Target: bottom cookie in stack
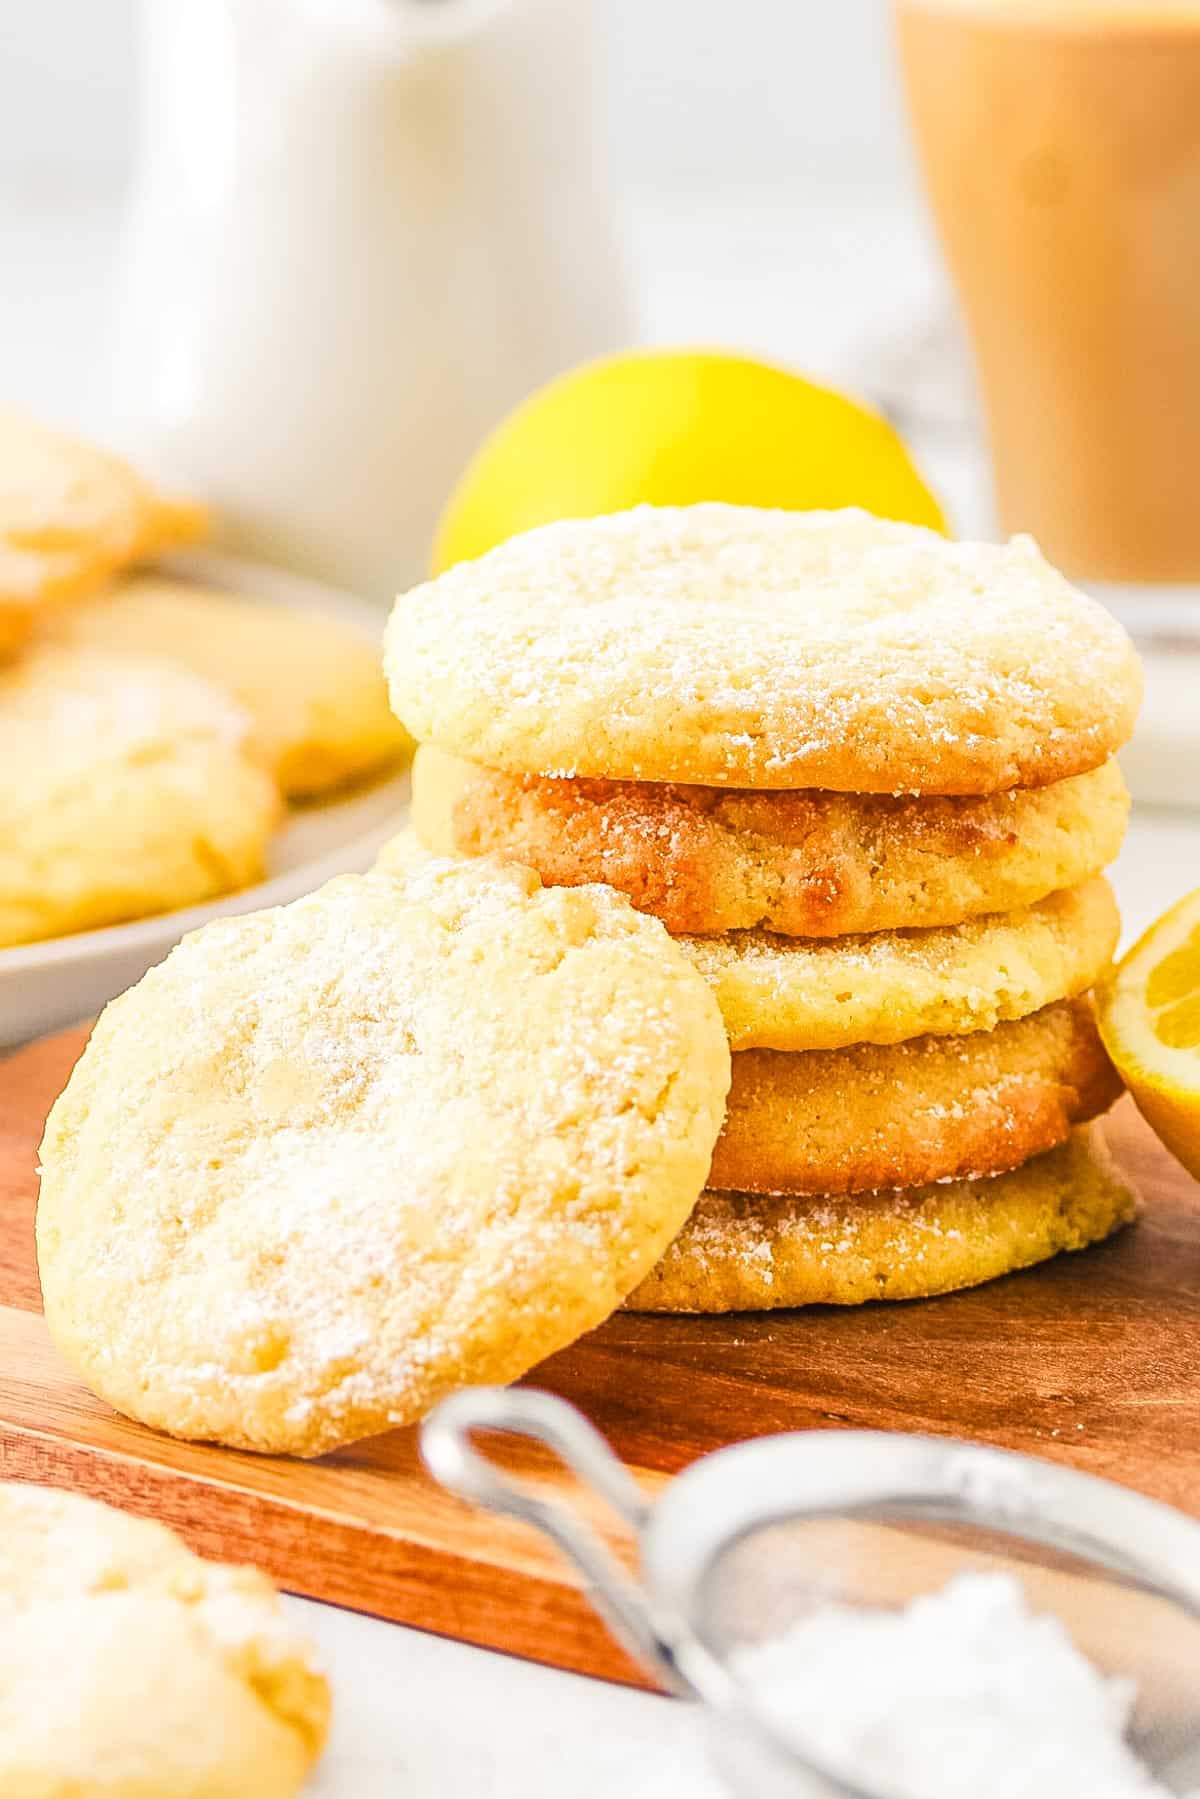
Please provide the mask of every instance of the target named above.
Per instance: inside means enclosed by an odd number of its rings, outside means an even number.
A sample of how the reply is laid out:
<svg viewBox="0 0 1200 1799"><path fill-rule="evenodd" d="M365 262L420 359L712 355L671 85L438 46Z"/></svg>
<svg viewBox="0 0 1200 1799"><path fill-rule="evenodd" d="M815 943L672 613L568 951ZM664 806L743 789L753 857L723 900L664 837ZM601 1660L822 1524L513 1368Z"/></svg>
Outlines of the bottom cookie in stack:
<svg viewBox="0 0 1200 1799"><path fill-rule="evenodd" d="M922 1298L969 1287L1102 1240L1133 1219L1138 1203L1108 1154L1101 1124L1077 1127L1063 1144L1008 1172L989 1177L943 1181L897 1190L836 1197L765 1196L707 1190L672 1246L625 1303L625 1309L644 1312L709 1313Z"/></svg>

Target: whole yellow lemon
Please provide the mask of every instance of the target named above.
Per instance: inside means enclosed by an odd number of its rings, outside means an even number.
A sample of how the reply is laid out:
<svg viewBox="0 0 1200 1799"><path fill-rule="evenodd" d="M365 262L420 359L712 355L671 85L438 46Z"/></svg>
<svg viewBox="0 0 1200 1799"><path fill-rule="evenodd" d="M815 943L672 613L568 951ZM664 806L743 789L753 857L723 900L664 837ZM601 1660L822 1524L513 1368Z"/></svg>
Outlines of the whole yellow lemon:
<svg viewBox="0 0 1200 1799"><path fill-rule="evenodd" d="M945 530L945 517L888 421L844 394L755 358L714 351L648 349L625 352L581 365L532 394L488 435L460 479L439 520L433 552L434 572L482 554L500 541L546 521L620 511L642 502L666 506L712 500L801 510L858 505L878 515Z"/></svg>

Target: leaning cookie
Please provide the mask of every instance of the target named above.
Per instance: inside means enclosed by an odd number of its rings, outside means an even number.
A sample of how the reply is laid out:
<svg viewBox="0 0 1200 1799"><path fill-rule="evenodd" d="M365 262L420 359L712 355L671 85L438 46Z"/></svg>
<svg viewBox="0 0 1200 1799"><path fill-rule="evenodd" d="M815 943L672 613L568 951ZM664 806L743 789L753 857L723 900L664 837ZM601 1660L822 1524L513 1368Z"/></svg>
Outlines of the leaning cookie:
<svg viewBox="0 0 1200 1799"><path fill-rule="evenodd" d="M840 1198L773 1198L707 1191L663 1260L625 1303L628 1310L710 1313L928 1297L970 1287L1102 1240L1135 1218L1138 1203L1107 1152L1100 1125L1079 1127L1063 1145L1011 1171L994 1177Z"/></svg>
<svg viewBox="0 0 1200 1799"><path fill-rule="evenodd" d="M728 1091L729 1055L716 1001L663 928L607 888L544 889L531 870L421 858L395 875L344 876L291 906L205 926L106 1010L46 1126L37 1237L46 1319L57 1345L95 1391L121 1411L177 1435L308 1456L419 1417L444 1394L467 1383L509 1381L604 1319L648 1272L684 1223L704 1183Z"/></svg>
<svg viewBox="0 0 1200 1799"><path fill-rule="evenodd" d="M200 903L254 883L263 876L267 843L282 811L276 784L252 751L250 717L224 692L175 665L153 657L41 645L0 672L0 945L12 945L92 929Z"/></svg>
<svg viewBox="0 0 1200 1799"><path fill-rule="evenodd" d="M757 928L793 936L830 937L892 929L940 926L1033 903L1098 874L1120 851L1130 800L1116 761L1050 786L975 797L864 795L817 791L767 792L661 783L555 778L491 769L450 756L427 744L418 751L413 768L413 824L426 848L441 854L497 854L533 867L551 884L606 881L676 933L706 935Z"/></svg>
<svg viewBox="0 0 1200 1799"><path fill-rule="evenodd" d="M705 503L561 522L530 531L400 597L388 625L384 654L394 708L414 737L460 757L513 772L768 789L820 788L853 793L985 794L1060 781L1098 767L1130 737L1142 689L1137 660L1127 634L1099 604L1071 587L1024 537L1005 545L950 542L933 532L854 511L796 513Z"/></svg>

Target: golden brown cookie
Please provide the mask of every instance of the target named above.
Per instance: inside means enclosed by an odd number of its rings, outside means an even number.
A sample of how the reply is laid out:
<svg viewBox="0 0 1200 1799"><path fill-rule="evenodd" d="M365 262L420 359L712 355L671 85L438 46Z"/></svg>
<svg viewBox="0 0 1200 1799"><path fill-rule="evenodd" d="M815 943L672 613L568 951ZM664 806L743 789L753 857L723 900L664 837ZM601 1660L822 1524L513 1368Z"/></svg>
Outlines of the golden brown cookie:
<svg viewBox="0 0 1200 1799"><path fill-rule="evenodd" d="M33 616L32 607L22 602L5 598L2 590L4 555L4 549L0 546L0 664L15 656L29 638L32 630Z"/></svg>
<svg viewBox="0 0 1200 1799"><path fill-rule="evenodd" d="M921 1298L972 1286L1103 1239L1134 1218L1138 1202L1111 1160L1099 1124L1077 1128L1064 1144L1008 1173L974 1181L962 1180L899 1191L837 1198L773 1198L707 1191L668 1253L625 1303L628 1310L702 1313Z"/></svg>
<svg viewBox="0 0 1200 1799"><path fill-rule="evenodd" d="M398 875L343 876L294 905L206 925L104 1011L46 1126L36 1238L47 1324L58 1347L98 1394L124 1413L179 1436L307 1456L414 1419L463 1384L509 1381L604 1319L654 1264L693 1208L712 1158L728 1084L728 1050L715 1001L663 928L608 888L544 889L533 872L485 861L451 863L425 857Z"/></svg>
<svg viewBox="0 0 1200 1799"><path fill-rule="evenodd" d="M1120 849L1128 812L1128 794L1116 762L1048 787L968 798L867 796L814 791L768 793L671 784L552 778L487 769L424 745L413 767L413 823L425 847L440 854L497 854L536 868L546 882L565 885L604 880L677 933L712 934L759 927L786 935L828 937L890 929L955 924L973 916L1027 905L1099 873Z"/></svg>
<svg viewBox="0 0 1200 1799"><path fill-rule="evenodd" d="M399 598L387 630L385 658L394 709L415 738L486 766L539 774L773 789L817 788L859 793L985 794L1060 781L1099 766L1129 738L1140 698L1141 678L1131 643L1117 621L1048 565L1028 537L1003 545L953 543L927 529L878 519L860 511L791 512L706 503L561 522L527 532Z"/></svg>
<svg viewBox="0 0 1200 1799"><path fill-rule="evenodd" d="M709 1175L711 1187L757 1193L834 1195L1000 1173L1065 1141L1072 1126L1093 1118L1114 1102L1122 1087L1099 1039L1089 999L1055 1003L1023 1018L964 1036L926 1036L887 1046L864 1044L838 1050L791 1054L759 1049L734 1055L726 1120Z"/></svg>
<svg viewBox="0 0 1200 1799"><path fill-rule="evenodd" d="M153 657L41 644L0 672L0 945L13 945L101 927L195 904L253 884L264 875L267 845L282 811L276 783L252 751L252 720L228 694L177 665Z"/></svg>
<svg viewBox="0 0 1200 1799"><path fill-rule="evenodd" d="M5 1482L0 1485L0 1791L9 1799L294 1799L321 1750L328 1728L330 1693L310 1646L289 1621L270 1582L258 1570L202 1560L165 1526L71 1493Z"/></svg>
<svg viewBox="0 0 1200 1799"><path fill-rule="evenodd" d="M365 778L401 758L410 742L389 708L376 644L332 618L149 574L107 590L86 603L54 611L45 628L55 640L118 652L141 651L167 657L227 689L252 716L258 743L285 796L306 799Z"/></svg>
<svg viewBox="0 0 1200 1799"><path fill-rule="evenodd" d="M925 1034L948 1035L984 1030L1086 991L1108 966L1119 935L1119 917L1111 889L1102 876L1022 909L971 919L957 926L891 931L833 939L790 938L759 931L676 939L716 992L733 1050L760 1048L795 1051L839 1048L859 1043L895 1043Z"/></svg>
<svg viewBox="0 0 1200 1799"><path fill-rule="evenodd" d="M0 410L0 609L37 607L48 601L73 598L99 587L116 572L203 534L208 519L202 506L164 497L118 456L17 413Z"/></svg>

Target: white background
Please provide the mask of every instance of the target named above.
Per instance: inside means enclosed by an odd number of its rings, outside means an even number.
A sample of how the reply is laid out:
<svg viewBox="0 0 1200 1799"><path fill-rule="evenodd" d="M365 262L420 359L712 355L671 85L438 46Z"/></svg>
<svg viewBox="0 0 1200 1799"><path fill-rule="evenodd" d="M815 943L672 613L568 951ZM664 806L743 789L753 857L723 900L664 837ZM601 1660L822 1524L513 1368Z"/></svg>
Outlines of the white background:
<svg viewBox="0 0 1200 1799"><path fill-rule="evenodd" d="M897 330L936 317L946 289L912 157L895 68L887 0L596 0L604 52L597 73L605 94L615 195L625 236L640 337L648 341L717 342L771 356L879 399L889 380ZM135 148L137 0L0 0L0 398L104 432L108 418L88 388L100 351L123 187ZM951 470L948 499L961 529L987 528L974 497L958 508Z"/></svg>
<svg viewBox="0 0 1200 1799"><path fill-rule="evenodd" d="M912 181L900 108L893 83L886 0L603 0L596 0L607 27L607 55L614 150L620 182L634 200L681 190L720 200L771 189L806 197L817 184L870 186L883 198L907 199ZM64 185L111 191L118 187L130 157L134 91L135 0L0 0L0 180L61 194Z"/></svg>

